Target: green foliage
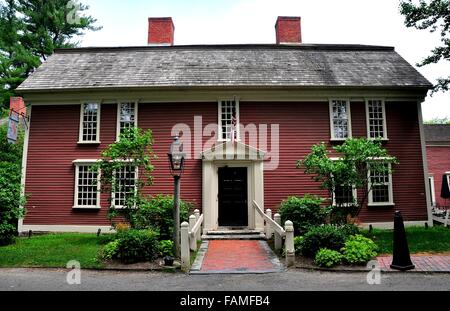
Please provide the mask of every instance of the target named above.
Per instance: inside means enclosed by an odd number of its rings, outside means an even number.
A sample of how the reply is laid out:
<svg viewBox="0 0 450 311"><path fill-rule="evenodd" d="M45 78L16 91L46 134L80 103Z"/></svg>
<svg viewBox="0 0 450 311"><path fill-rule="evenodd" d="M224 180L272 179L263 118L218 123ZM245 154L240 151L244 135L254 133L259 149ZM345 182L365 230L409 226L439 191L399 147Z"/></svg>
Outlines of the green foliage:
<svg viewBox="0 0 450 311"><path fill-rule="evenodd" d="M321 226L313 227L304 235L299 247L302 254L307 257L314 257L318 250L322 248L325 248L338 251L343 247L346 239L346 237L342 231L336 226L332 225L325 225Z"/></svg>
<svg viewBox="0 0 450 311"><path fill-rule="evenodd" d="M118 245L117 252L113 258L127 264L146 261L150 261L158 257L159 246L156 233L150 230L137 230L133 229L131 230L123 231L117 234L118 240Z"/></svg>
<svg viewBox="0 0 450 311"><path fill-rule="evenodd" d="M439 31L441 39L441 44L432 50L430 55L423 60L417 66L423 66L440 62L442 60L450 60L450 39L449 35L450 25L450 0L439 0L421 1L416 4L411 0L402 1L400 4L400 13L405 17L405 25L408 27L413 27L420 30L428 29L431 32ZM434 87L434 92L440 91L448 91L450 82L450 76L448 77L438 79L437 83Z"/></svg>
<svg viewBox="0 0 450 311"><path fill-rule="evenodd" d="M295 236L294 239L294 245L295 253L298 254L301 252L301 245L304 238L303 236Z"/></svg>
<svg viewBox="0 0 450 311"><path fill-rule="evenodd" d="M111 199L111 207L109 212L109 216L111 220L120 215L124 217L129 224L134 228L134 215L139 210L141 205L145 205L144 198L142 193L144 187L152 184L153 180L151 174L154 168L150 160L155 157L152 149L153 141L151 129L145 132L138 128L131 128L126 130L120 135L120 140L108 146L102 153L102 159L97 164L93 166L93 170L100 171L100 177L101 191L109 194L108 198L112 198L112 193L117 192L123 192L125 195L125 204L120 210L116 209ZM138 169L139 174L139 178L136 182L135 192L124 191L116 181L116 172L124 169L131 171Z"/></svg>
<svg viewBox="0 0 450 311"><path fill-rule="evenodd" d="M446 117L442 118L435 118L424 122L424 124L433 125L442 125L440 124L449 125L450 123L450 117Z"/></svg>
<svg viewBox="0 0 450 311"><path fill-rule="evenodd" d="M315 262L318 266L325 267L329 268L337 265L341 263L344 256L337 251L324 248L321 248L316 254L315 258Z"/></svg>
<svg viewBox="0 0 450 311"><path fill-rule="evenodd" d="M115 240L110 242L104 246L100 253L100 258L104 260L110 260L117 256L118 251L120 244L120 240Z"/></svg>
<svg viewBox="0 0 450 311"><path fill-rule="evenodd" d="M323 189L327 189L330 196L330 203L334 202L334 189L339 186L354 187L361 190L364 194L359 201L348 205L338 204L331 210L331 222L338 224L346 223L348 214L353 217L358 215L368 196L370 190L368 174L369 170L379 171L391 173L392 167L387 165L388 163L393 164L397 163L396 158L389 155L386 149L382 148L381 141L363 138L359 139L348 139L342 144L333 147L334 151L338 154L339 160L333 160L330 152L324 143L312 146L311 151L304 159L297 162L297 168L304 168L306 174L311 174L314 181L320 182Z"/></svg>
<svg viewBox="0 0 450 311"><path fill-rule="evenodd" d="M349 237L341 251L343 254L346 262L352 264L365 264L377 255L377 246L372 240L365 237L361 235L356 235Z"/></svg>
<svg viewBox="0 0 450 311"><path fill-rule="evenodd" d="M161 240L159 243L159 253L161 257L169 256L173 257L174 256L173 252L174 242L171 240Z"/></svg>
<svg viewBox="0 0 450 311"><path fill-rule="evenodd" d="M74 47L79 44L71 39L82 35L87 30L95 31L101 29L94 26L96 20L89 16L80 14L89 8L81 3L79 7L70 6L70 0L6 0L0 2L0 106L8 107L9 97L16 95L14 91L32 72L58 48ZM74 18L77 10L79 18Z"/></svg>
<svg viewBox="0 0 450 311"><path fill-rule="evenodd" d="M343 236L349 237L355 235L360 234L360 230L356 225L352 224L347 224L339 226L339 230L345 235Z"/></svg>
<svg viewBox="0 0 450 311"><path fill-rule="evenodd" d="M170 195L158 195L147 200L143 200L133 216L133 227L141 229L151 229L159 233L160 239L173 239L174 219L173 213L174 207L174 198ZM193 209L193 204L182 200L180 200L180 222L188 221L188 211Z"/></svg>
<svg viewBox="0 0 450 311"><path fill-rule="evenodd" d="M25 199L21 193L21 163L22 157L23 135L19 135L19 141L15 144L9 144L6 137L7 133L7 126L1 126L0 129L0 245L4 245L12 243L17 230L17 223L18 219L24 216L24 209L19 208L25 204Z"/></svg>
<svg viewBox="0 0 450 311"><path fill-rule="evenodd" d="M327 215L325 209L320 206L323 200L317 197L307 194L301 198L293 196L288 198L282 202L279 210L283 225L288 220L293 221L295 233L302 235L307 231L309 227L319 225L325 222L325 219Z"/></svg>

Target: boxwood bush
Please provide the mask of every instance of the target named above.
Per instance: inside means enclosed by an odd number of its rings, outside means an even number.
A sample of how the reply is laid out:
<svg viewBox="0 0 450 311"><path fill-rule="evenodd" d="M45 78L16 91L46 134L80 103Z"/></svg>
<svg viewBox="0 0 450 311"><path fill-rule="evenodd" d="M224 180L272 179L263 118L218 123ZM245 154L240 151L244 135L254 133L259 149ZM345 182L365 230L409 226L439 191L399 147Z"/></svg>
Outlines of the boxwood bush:
<svg viewBox="0 0 450 311"><path fill-rule="evenodd" d="M315 262L318 266L325 267L329 268L337 265L341 263L343 258L343 255L337 251L324 248L321 248L316 254L315 258Z"/></svg>
<svg viewBox="0 0 450 311"><path fill-rule="evenodd" d="M151 230L138 230L133 229L119 232L117 235L118 246L110 245L112 251L116 246L115 254L111 256L113 259L117 259L124 263L133 263L146 261L150 261L158 257L159 251L159 244L157 239L158 234Z"/></svg>
<svg viewBox="0 0 450 311"><path fill-rule="evenodd" d="M344 256L345 261L350 264L365 264L377 255L377 246L372 240L361 235L355 235L350 237L349 237L341 251Z"/></svg>
<svg viewBox="0 0 450 311"><path fill-rule="evenodd" d="M312 227L303 237L300 243L299 247L302 254L307 257L315 257L316 253L322 248L326 248L332 250L339 251L344 245L346 237L342 230L338 227L333 225L324 225L320 226Z"/></svg>

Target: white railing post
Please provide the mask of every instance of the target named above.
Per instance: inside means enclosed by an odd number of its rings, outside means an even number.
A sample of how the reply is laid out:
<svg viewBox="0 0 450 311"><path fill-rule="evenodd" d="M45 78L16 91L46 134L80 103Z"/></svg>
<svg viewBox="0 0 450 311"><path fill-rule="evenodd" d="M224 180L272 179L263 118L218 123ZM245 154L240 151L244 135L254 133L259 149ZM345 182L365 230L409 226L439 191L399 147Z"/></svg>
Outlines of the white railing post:
<svg viewBox="0 0 450 311"><path fill-rule="evenodd" d="M199 231L197 232L196 237L195 236L196 241L200 241L201 239L202 226L201 226ZM199 220L200 216L200 212L197 208L194 212L194 214L196 218L196 223Z"/></svg>
<svg viewBox="0 0 450 311"><path fill-rule="evenodd" d="M190 267L190 257L189 236L189 223L185 222L184 221L181 225L181 269L186 272L189 271Z"/></svg>
<svg viewBox="0 0 450 311"><path fill-rule="evenodd" d="M192 234L194 227L196 223L196 217L195 215L191 215L189 218L189 230L191 233L189 237L189 240L190 248L192 251L196 251L196 247L197 243L195 235Z"/></svg>
<svg viewBox="0 0 450 311"><path fill-rule="evenodd" d="M295 263L295 256L294 235L294 227L292 222L290 221L286 221L285 225L286 237L285 243L286 259L286 264L288 267L294 265Z"/></svg>
<svg viewBox="0 0 450 311"><path fill-rule="evenodd" d="M279 251L280 250L282 249L282 238L280 234L276 231L274 233L274 244L275 250ZM277 213L274 216L274 221L279 225L281 225L281 215Z"/></svg>
<svg viewBox="0 0 450 311"><path fill-rule="evenodd" d="M272 229L270 223L266 221L265 227L265 231L266 239L271 239L272 235ZM272 213L271 209L267 209L266 211L266 215L271 219L272 219Z"/></svg>

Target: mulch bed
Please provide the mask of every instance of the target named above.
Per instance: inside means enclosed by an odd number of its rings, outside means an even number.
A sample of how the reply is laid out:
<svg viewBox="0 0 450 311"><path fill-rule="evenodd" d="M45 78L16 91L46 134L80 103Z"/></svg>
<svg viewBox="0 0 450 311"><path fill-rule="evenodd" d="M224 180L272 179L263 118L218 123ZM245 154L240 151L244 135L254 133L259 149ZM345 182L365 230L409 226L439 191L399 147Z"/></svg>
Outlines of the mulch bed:
<svg viewBox="0 0 450 311"><path fill-rule="evenodd" d="M110 261L104 262L104 266L103 269L108 270L123 270L132 271L136 270L143 271L172 271L179 270L180 266L179 262L174 262L174 266L164 266L164 259L158 259L150 262L145 262L130 264L124 264L120 262L116 261Z"/></svg>

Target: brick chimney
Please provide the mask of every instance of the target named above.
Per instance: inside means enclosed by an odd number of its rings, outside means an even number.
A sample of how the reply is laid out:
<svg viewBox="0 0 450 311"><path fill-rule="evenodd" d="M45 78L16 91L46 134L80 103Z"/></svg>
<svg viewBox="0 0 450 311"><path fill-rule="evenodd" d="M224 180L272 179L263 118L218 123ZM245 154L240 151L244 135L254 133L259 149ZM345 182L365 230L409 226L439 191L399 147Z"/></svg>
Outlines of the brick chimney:
<svg viewBox="0 0 450 311"><path fill-rule="evenodd" d="M148 45L157 46L174 46L174 32L175 28L171 17L155 17L148 19L149 23L148 38Z"/></svg>
<svg viewBox="0 0 450 311"><path fill-rule="evenodd" d="M302 44L301 29L301 17L297 17L279 16L276 23L275 27L276 31L276 44Z"/></svg>
<svg viewBox="0 0 450 311"><path fill-rule="evenodd" d="M10 110L13 111L14 111L22 115L26 116L26 112L25 103L22 97L10 97Z"/></svg>

